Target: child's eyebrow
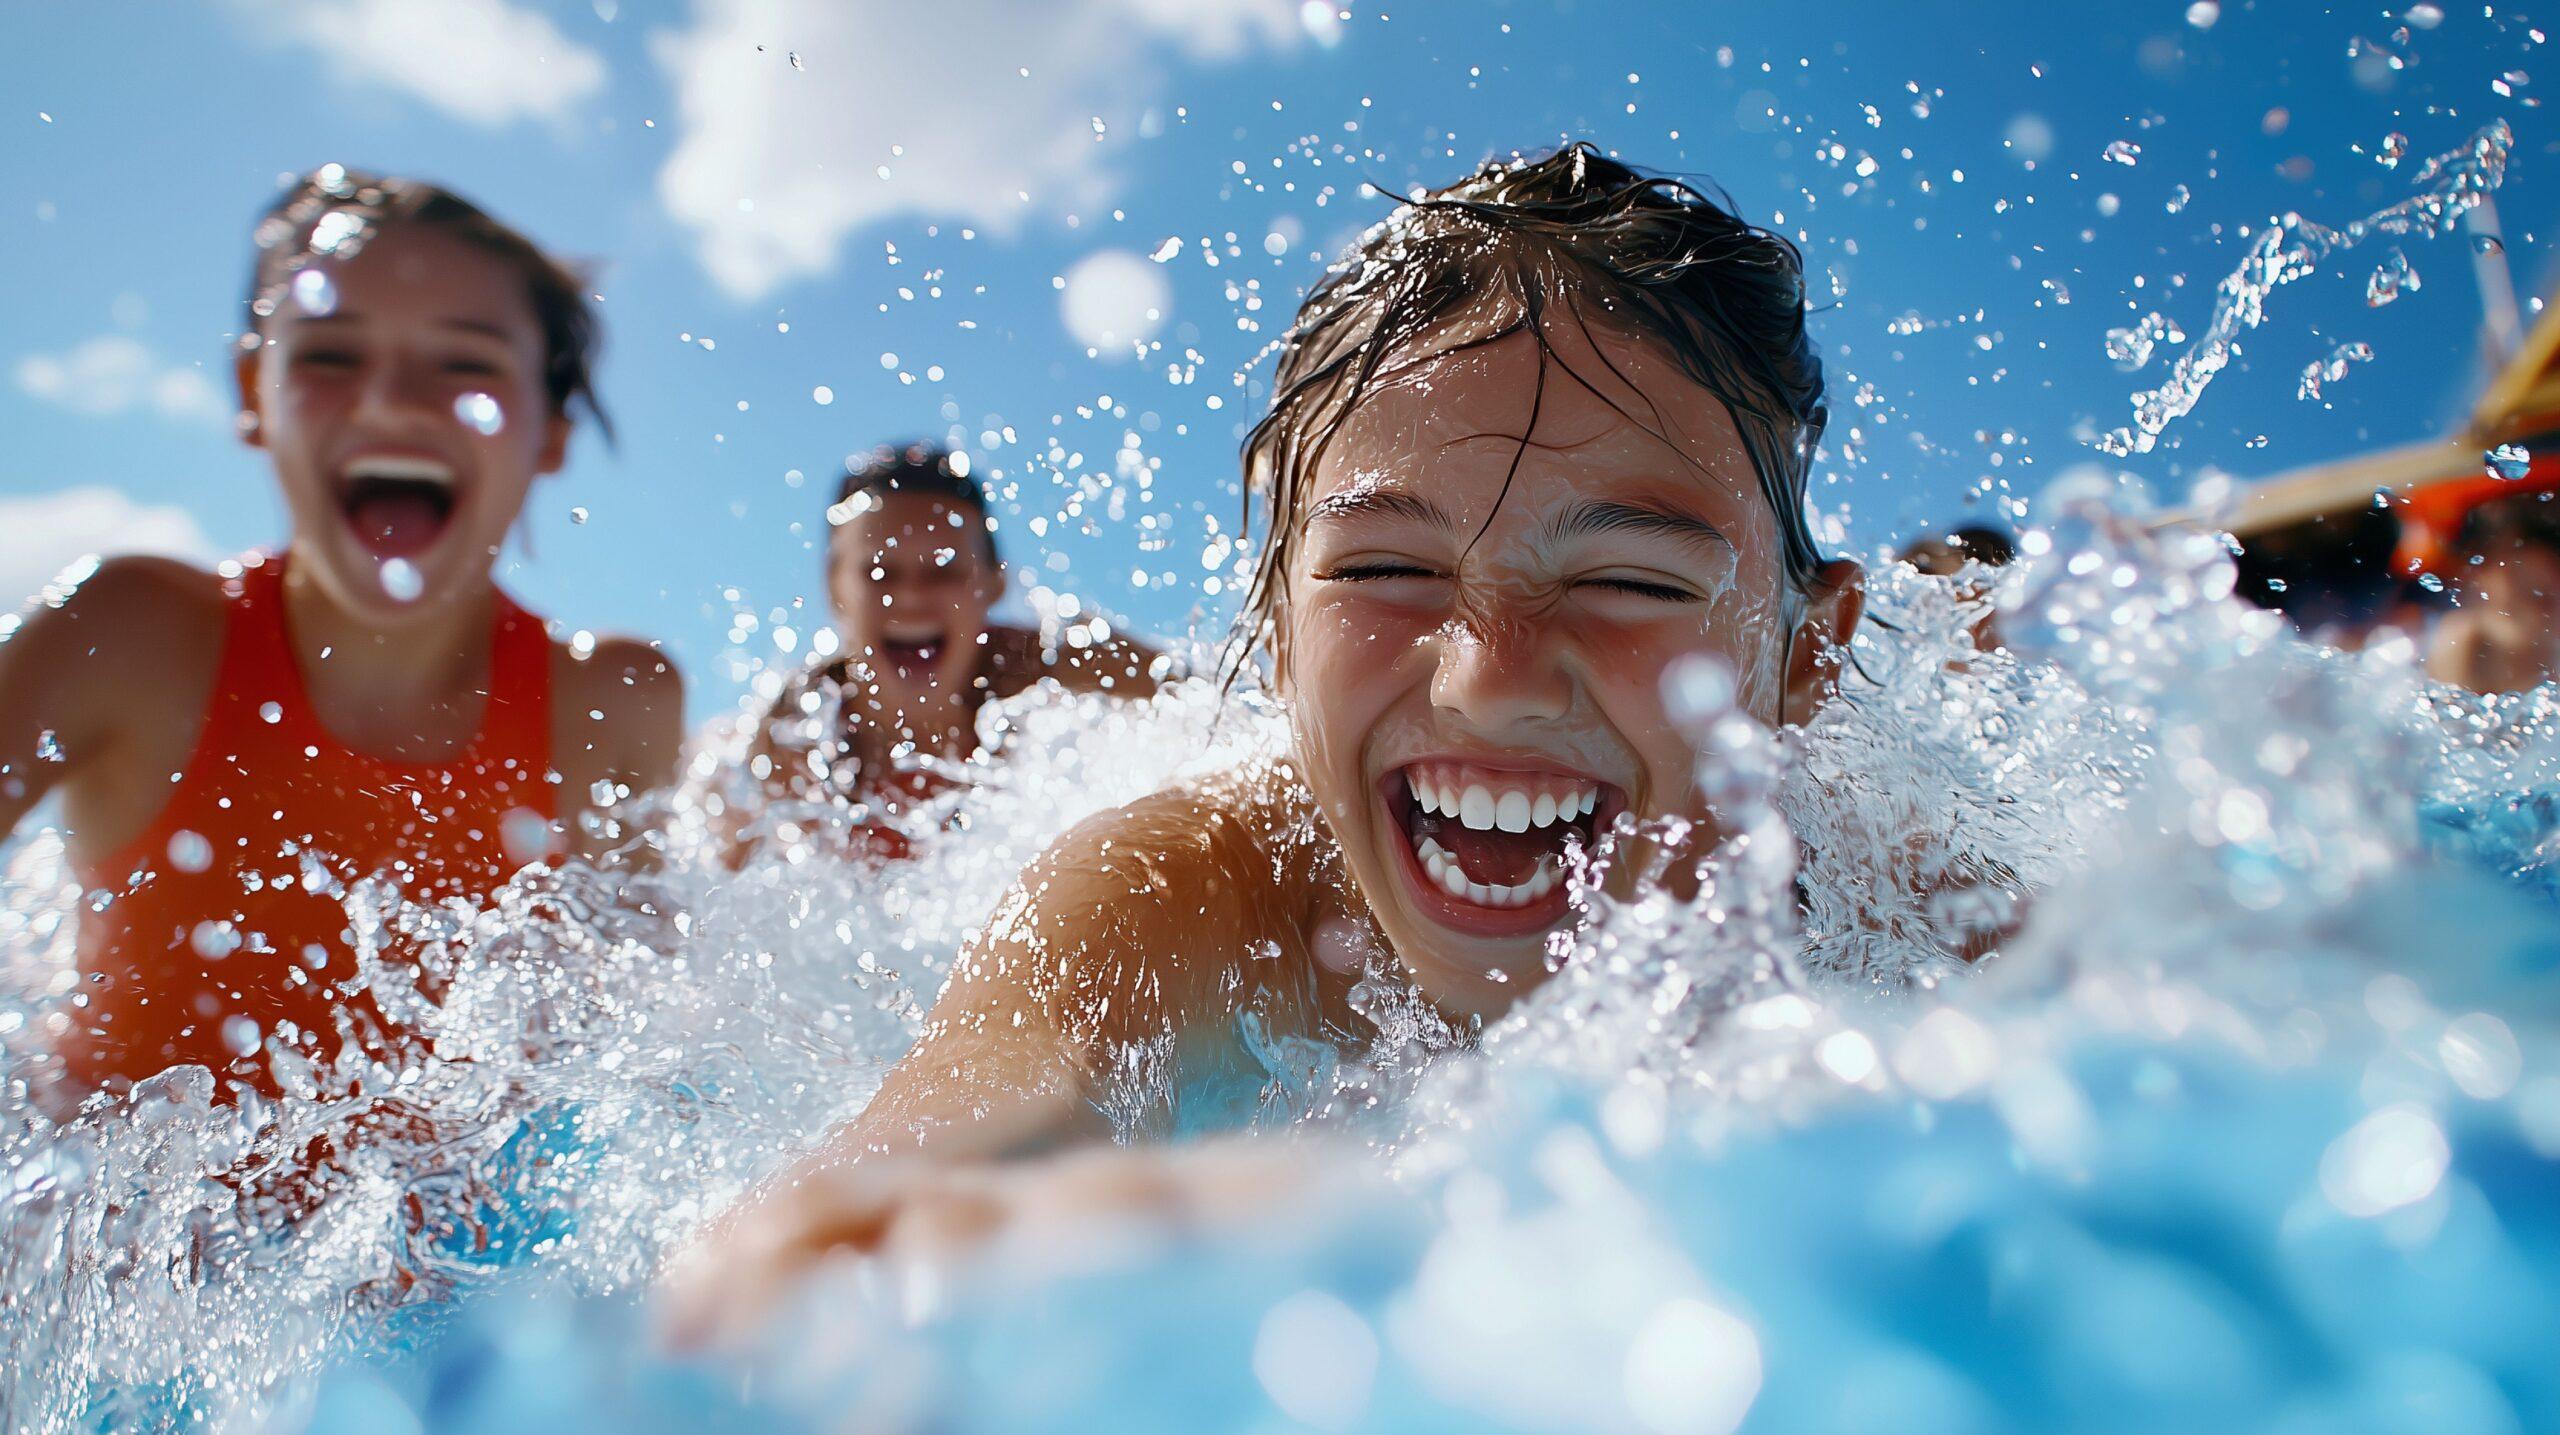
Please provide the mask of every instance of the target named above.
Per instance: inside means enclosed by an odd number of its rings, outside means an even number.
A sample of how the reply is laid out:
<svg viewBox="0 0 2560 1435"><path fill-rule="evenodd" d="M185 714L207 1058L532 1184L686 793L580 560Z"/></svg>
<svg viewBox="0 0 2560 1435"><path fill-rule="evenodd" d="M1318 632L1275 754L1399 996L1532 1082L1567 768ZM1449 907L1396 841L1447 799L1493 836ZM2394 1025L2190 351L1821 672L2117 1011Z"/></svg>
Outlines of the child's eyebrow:
<svg viewBox="0 0 2560 1435"><path fill-rule="evenodd" d="M1731 551L1733 543L1718 527L1700 518L1670 509L1613 501L1590 501L1579 505L1549 521L1543 539L1550 544L1572 537L1608 533L1626 533L1661 536L1685 543L1715 545Z"/></svg>
<svg viewBox="0 0 2560 1435"><path fill-rule="evenodd" d="M1365 517L1399 517L1446 529L1455 528L1455 519L1436 505L1416 495L1381 488L1367 487L1333 495L1317 502L1309 509L1308 524L1323 520Z"/></svg>
<svg viewBox="0 0 2560 1435"><path fill-rule="evenodd" d="M503 342L511 341L512 335L506 327L490 321L449 317L435 321L437 327L465 332ZM288 321L298 326L340 326L360 322L365 316L355 311L342 308L325 314L295 313Z"/></svg>

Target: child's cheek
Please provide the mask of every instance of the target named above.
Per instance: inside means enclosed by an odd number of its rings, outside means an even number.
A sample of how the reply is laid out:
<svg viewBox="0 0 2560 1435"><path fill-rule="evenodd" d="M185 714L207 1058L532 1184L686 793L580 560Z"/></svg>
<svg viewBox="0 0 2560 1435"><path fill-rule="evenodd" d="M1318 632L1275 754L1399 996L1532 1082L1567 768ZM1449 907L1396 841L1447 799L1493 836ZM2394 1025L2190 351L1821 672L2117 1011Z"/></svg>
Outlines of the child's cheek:
<svg viewBox="0 0 2560 1435"><path fill-rule="evenodd" d="M1436 630L1442 615L1362 598L1356 592L1318 597L1297 626L1297 640L1292 645L1293 664L1310 680L1320 674L1333 681L1375 679L1396 665L1400 657Z"/></svg>

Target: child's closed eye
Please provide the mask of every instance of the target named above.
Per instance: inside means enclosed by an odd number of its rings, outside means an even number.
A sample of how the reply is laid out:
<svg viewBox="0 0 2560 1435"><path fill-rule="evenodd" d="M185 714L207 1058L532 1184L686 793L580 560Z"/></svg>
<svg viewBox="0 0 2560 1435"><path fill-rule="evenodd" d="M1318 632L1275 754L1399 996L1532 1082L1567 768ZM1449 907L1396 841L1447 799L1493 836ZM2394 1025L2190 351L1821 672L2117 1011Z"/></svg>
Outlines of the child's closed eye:
<svg viewBox="0 0 2560 1435"><path fill-rule="evenodd" d="M1686 586L1664 580L1631 575L1611 574L1578 579L1575 586L1668 603L1691 603L1703 601L1703 596Z"/></svg>
<svg viewBox="0 0 2560 1435"><path fill-rule="evenodd" d="M1319 581L1361 582L1394 579L1437 579L1446 575L1418 564L1389 560L1366 560L1337 566L1314 573Z"/></svg>

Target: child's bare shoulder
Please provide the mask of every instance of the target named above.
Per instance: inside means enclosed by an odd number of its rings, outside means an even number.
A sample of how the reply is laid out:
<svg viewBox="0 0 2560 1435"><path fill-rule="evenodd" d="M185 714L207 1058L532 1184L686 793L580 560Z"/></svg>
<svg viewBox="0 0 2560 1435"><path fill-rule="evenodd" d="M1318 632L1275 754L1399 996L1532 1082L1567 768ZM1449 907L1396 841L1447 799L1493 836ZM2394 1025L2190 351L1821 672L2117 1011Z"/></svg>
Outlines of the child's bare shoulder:
<svg viewBox="0 0 2560 1435"><path fill-rule="evenodd" d="M1162 924L1186 939L1237 935L1270 925L1276 913L1293 904L1290 851L1303 814L1250 775L1224 775L1174 785L1081 822L1062 837L1024 873L1024 885L1036 904L1067 918L1105 904L1122 916Z"/></svg>
<svg viewBox="0 0 2560 1435"><path fill-rule="evenodd" d="M655 785L671 774L683 732L684 685L680 670L656 643L635 637L609 634L573 645L555 641L553 665L563 730L594 735L591 740L572 744L568 754L586 753L598 769L595 775Z"/></svg>
<svg viewBox="0 0 2560 1435"><path fill-rule="evenodd" d="M86 574L73 569L51 584L5 626L16 629L10 644L46 670L25 675L40 683L50 674L101 699L117 698L128 684L146 684L177 697L210 686L224 631L226 601L220 577L171 557L132 555L99 560Z"/></svg>
<svg viewBox="0 0 2560 1435"><path fill-rule="evenodd" d="M1104 692L1127 697L1145 697L1155 691L1162 673L1157 650L1118 633L1098 638L1082 634L1082 642L1055 639L1035 629L998 625L987 632L988 668L996 696L1008 696L1046 678L1073 692Z"/></svg>

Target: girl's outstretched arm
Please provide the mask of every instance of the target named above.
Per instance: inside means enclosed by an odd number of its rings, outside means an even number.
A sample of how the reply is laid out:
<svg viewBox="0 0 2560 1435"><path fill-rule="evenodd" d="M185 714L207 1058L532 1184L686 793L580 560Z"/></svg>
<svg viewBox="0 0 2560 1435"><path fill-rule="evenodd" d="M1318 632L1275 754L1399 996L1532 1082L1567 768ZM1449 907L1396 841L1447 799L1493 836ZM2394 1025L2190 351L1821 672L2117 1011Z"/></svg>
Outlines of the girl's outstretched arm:
<svg viewBox="0 0 2560 1435"><path fill-rule="evenodd" d="M210 690L222 640L223 620L219 589L209 574L161 557L109 559L67 592L55 590L15 614L0 615L0 837L4 837L49 794L72 784L65 818L101 851L142 828L165 800L173 763L183 763Z"/></svg>
<svg viewBox="0 0 2560 1435"><path fill-rule="evenodd" d="M863 1113L737 1205L669 1273L670 1330L686 1344L751 1329L784 1291L830 1254L881 1252L920 1222L964 1219L974 1206L957 1195L990 1165L1031 1152L1108 1137L1110 1129L1089 1100L1094 1080L1116 1050L1166 1037L1213 1004L1220 953L1241 951L1246 935L1238 901L1241 843L1234 824L1195 795L1163 793L1084 823L1025 870L982 931L964 948L913 1049L892 1069Z"/></svg>

